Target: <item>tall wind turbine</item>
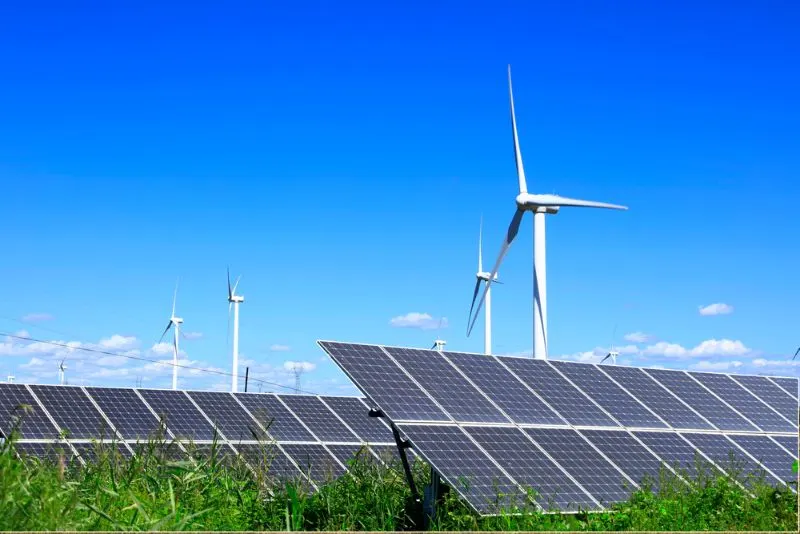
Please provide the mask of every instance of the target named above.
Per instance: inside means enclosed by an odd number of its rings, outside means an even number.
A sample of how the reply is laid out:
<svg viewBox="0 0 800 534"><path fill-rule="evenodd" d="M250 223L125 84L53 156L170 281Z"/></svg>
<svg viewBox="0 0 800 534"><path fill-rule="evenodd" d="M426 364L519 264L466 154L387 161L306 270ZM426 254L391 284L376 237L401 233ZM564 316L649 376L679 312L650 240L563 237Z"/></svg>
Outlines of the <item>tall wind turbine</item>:
<svg viewBox="0 0 800 534"><path fill-rule="evenodd" d="M173 391L177 389L178 358L179 348L180 325L184 322L182 318L176 316L176 302L178 285L177 282L174 294L172 312L167 326L161 336L159 343L163 340L164 337L171 328L173 328L173 364L172 387Z"/></svg>
<svg viewBox="0 0 800 534"><path fill-rule="evenodd" d="M614 349L615 336L617 327L616 324L614 328L614 332L612 335L612 340L609 352L603 358L600 363L604 363L606 360L611 359L613 365L616 365L616 360L620 353Z"/></svg>
<svg viewBox="0 0 800 534"><path fill-rule="evenodd" d="M59 365L59 380L61 385L65 385L66 381L65 374L65 372L67 368L64 364L64 360L63 358Z"/></svg>
<svg viewBox="0 0 800 534"><path fill-rule="evenodd" d="M490 278L494 277L519 230L524 214L529 211L533 213L533 230L534 250L533 273L534 298L533 321L533 358L540 359L547 359L547 325L545 219L545 214L557 214L561 207L578 207L626 210L627 207L613 204L568 198L552 194L532 194L528 192L519 142L515 114L511 77L511 69L509 64L508 70L509 92L513 143L517 171L519 192L515 199L517 208L510 224L495 264L490 274ZM489 284L487 284L475 312L475 316L470 319L467 335L470 334L489 289Z"/></svg>
<svg viewBox="0 0 800 534"><path fill-rule="evenodd" d="M481 284L485 282L486 288L484 312L485 310L484 347L484 354L491 354L491 336L492 332L491 321L491 293L490 282L497 284L502 283L497 280L497 273L495 273L493 278L490 278L490 273L483 271L482 260L482 221L482 216L479 231L478 270L475 278L477 278L473 294L470 310L470 317L475 304Z"/></svg>
<svg viewBox="0 0 800 534"><path fill-rule="evenodd" d="M232 287L231 284L230 272L228 268L228 287L229 317L232 306L234 313L233 353L232 374L232 392L238 392L238 353L239 331L239 304L244 301L244 297L240 295L235 294L240 278L240 276Z"/></svg>

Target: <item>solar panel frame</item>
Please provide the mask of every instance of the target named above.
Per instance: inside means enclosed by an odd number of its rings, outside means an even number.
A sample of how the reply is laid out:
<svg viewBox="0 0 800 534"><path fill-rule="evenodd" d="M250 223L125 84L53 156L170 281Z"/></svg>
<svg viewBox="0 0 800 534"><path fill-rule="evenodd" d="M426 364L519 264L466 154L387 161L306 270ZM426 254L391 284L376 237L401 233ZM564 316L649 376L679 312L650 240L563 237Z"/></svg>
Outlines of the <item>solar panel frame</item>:
<svg viewBox="0 0 800 534"><path fill-rule="evenodd" d="M800 452L800 436L785 436L769 435L770 438L785 450L794 456L798 456Z"/></svg>
<svg viewBox="0 0 800 534"><path fill-rule="evenodd" d="M797 429L798 401L776 384L766 377L753 375L729 375L735 380L753 394L759 398L772 408L784 418L792 424L793 429Z"/></svg>
<svg viewBox="0 0 800 534"><path fill-rule="evenodd" d="M11 420L16 417L19 422L18 427L20 439L53 439L59 436L60 429L26 385L22 384L0 384L0 430L4 436L8 437L12 430L14 422ZM30 406L31 412L27 414L19 408L24 405ZM7 410L8 406L14 406Z"/></svg>
<svg viewBox="0 0 800 534"><path fill-rule="evenodd" d="M41 404L55 421L61 430L61 434L71 439L118 439L114 426L96 406L92 400L81 387L77 386L32 384L30 388Z"/></svg>
<svg viewBox="0 0 800 534"><path fill-rule="evenodd" d="M319 441L330 442L354 443L360 441L359 437L340 420L337 415L333 412L316 396L300 395L284 395L278 398Z"/></svg>

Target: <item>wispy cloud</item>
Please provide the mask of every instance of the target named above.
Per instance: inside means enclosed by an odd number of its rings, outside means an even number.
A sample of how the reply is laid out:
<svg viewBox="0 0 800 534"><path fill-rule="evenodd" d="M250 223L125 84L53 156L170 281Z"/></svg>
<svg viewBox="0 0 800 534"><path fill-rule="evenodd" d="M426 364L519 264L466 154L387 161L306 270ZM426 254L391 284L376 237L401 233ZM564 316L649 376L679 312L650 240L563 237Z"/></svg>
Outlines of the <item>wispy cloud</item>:
<svg viewBox="0 0 800 534"><path fill-rule="evenodd" d="M709 339L702 342L692 348L686 348L679 344L666 342L662 341L647 347L642 351L643 354L661 356L672 358L689 358L715 356L742 356L752 353L751 349L747 347L739 340L721 339Z"/></svg>
<svg viewBox="0 0 800 534"><path fill-rule="evenodd" d="M274 344L270 346L269 350L273 352L286 352L291 350L290 346L283 344Z"/></svg>
<svg viewBox="0 0 800 534"><path fill-rule="evenodd" d="M388 322L391 326L399 328L415 328L425 330L430 330L440 328L446 328L448 325L448 319L444 317L437 319L426 313L411 312L404 315L394 317Z"/></svg>
<svg viewBox="0 0 800 534"><path fill-rule="evenodd" d="M316 364L306 361L285 361L283 365L284 370L293 372L299 370L304 372L308 372L312 371L316 368Z"/></svg>
<svg viewBox="0 0 800 534"><path fill-rule="evenodd" d="M138 347L139 343L137 338L133 336L124 336L116 334L109 338L101 339L99 344L102 348L110 350L129 350Z"/></svg>
<svg viewBox="0 0 800 534"><path fill-rule="evenodd" d="M632 343L646 343L652 340L652 336L642 332L638 331L636 332L629 333L624 336L625 340Z"/></svg>
<svg viewBox="0 0 800 534"><path fill-rule="evenodd" d="M186 332L182 335L187 339L190 340L194 340L199 339L203 337L203 334L200 332Z"/></svg>
<svg viewBox="0 0 800 534"><path fill-rule="evenodd" d="M34 323L41 322L50 321L54 319L54 315L47 313L31 313L24 315L21 319L26 322Z"/></svg>
<svg viewBox="0 0 800 534"><path fill-rule="evenodd" d="M706 316L725 315L733 313L734 309L733 306L723 303L716 303L705 306L699 306L699 314L702 316Z"/></svg>

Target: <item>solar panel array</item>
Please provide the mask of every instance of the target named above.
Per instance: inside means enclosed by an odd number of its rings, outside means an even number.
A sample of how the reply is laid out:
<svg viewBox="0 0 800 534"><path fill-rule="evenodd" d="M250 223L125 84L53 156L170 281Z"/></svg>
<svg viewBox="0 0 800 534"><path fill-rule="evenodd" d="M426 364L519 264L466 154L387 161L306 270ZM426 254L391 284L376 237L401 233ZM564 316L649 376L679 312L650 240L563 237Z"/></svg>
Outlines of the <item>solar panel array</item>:
<svg viewBox="0 0 800 534"><path fill-rule="evenodd" d="M602 509L629 496L631 491L647 483L657 491L660 470L665 469L682 477L694 475L701 464L716 472L760 476L770 484L784 484L796 478L791 468L798 451L798 379L691 372L493 356L321 341L320 345L376 407L408 438L417 454L429 462L443 480L469 502L476 511L486 514L496 513L500 507L526 503L532 489L534 502L543 509L573 510Z"/></svg>
<svg viewBox="0 0 800 534"><path fill-rule="evenodd" d="M134 454L137 447L151 438L161 436L170 444L166 453L173 458L208 455L215 439L221 456L239 454L252 467L269 466L270 474L276 478L295 478L309 482L312 489L331 477L340 476L346 469L348 460L360 451L376 461L390 461L396 454L396 446L391 429L385 421L368 415L370 407L363 398L350 397L213 392L41 385L0 384L0 435L7 437L16 426L18 432L17 451L41 457L51 457L61 451L84 460L93 458L99 446L111 443L124 457Z"/></svg>

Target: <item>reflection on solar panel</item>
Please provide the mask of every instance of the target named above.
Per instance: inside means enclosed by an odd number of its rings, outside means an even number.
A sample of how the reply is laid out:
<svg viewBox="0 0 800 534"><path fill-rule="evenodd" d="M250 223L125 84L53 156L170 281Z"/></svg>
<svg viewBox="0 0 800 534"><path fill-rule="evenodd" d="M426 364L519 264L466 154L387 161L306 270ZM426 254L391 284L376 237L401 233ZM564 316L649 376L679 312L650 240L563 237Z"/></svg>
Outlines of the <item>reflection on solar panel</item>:
<svg viewBox="0 0 800 534"><path fill-rule="evenodd" d="M286 444L282 446L285 452L291 457L302 472L308 476L315 484L320 485L330 481L340 476L344 473L345 468L320 444Z"/></svg>
<svg viewBox="0 0 800 534"><path fill-rule="evenodd" d="M158 415L164 418L167 427L176 438L196 440L213 440L215 433L213 428L196 407L192 403L183 391L169 390L139 390L146 401Z"/></svg>
<svg viewBox="0 0 800 534"><path fill-rule="evenodd" d="M146 440L161 434L160 425L158 420L139 397L133 389L115 388L86 388L87 391L124 439L131 440Z"/></svg>
<svg viewBox="0 0 800 534"><path fill-rule="evenodd" d="M618 386L598 369L590 365L559 361L551 361L550 363L565 375L624 426L647 428L667 428L664 423L637 400Z"/></svg>
<svg viewBox="0 0 800 534"><path fill-rule="evenodd" d="M324 397L324 403L332 410L363 440L369 443L394 443L393 435L389 427L383 423L381 419L376 417L369 417L369 410L366 405L358 398L352 397Z"/></svg>
<svg viewBox="0 0 800 534"><path fill-rule="evenodd" d="M776 476L780 480L785 483L789 481L796 480L796 476L792 471L793 456L786 451L767 436L759 435L729 435L728 437Z"/></svg>
<svg viewBox="0 0 800 534"><path fill-rule="evenodd" d="M316 397L287 395L282 397L283 401L294 414L309 427L314 429L313 432L317 438L323 441L342 442L358 442L359 438L354 434ZM366 419L369 414L364 414Z"/></svg>
<svg viewBox="0 0 800 534"><path fill-rule="evenodd" d="M797 428L798 408L798 401L766 377L749 375L732 375L732 378L741 384L751 392L773 408Z"/></svg>
<svg viewBox="0 0 800 534"><path fill-rule="evenodd" d="M565 424L564 420L543 402L523 384L496 359L482 355L446 352L444 356L453 363L515 422L522 424Z"/></svg>
<svg viewBox="0 0 800 534"><path fill-rule="evenodd" d="M235 442L239 441L262 440L267 439L265 432L261 427L237 401L232 395L218 392L189 392L189 395L215 425L228 441Z"/></svg>
<svg viewBox="0 0 800 534"><path fill-rule="evenodd" d="M50 420L24 384L0 384L0 430L5 437L9 436L13 428L17 428L22 439L41 439L54 438L58 436L58 430Z"/></svg>
<svg viewBox="0 0 800 534"><path fill-rule="evenodd" d="M99 411L95 407L79 386L60 386L32 385L31 389L57 423L65 435L71 438L82 438L113 439L114 433ZM69 406L69 410L59 409L65 406Z"/></svg>
<svg viewBox="0 0 800 534"><path fill-rule="evenodd" d="M293 414L279 401L277 396L270 394L234 393L236 397L259 422L266 428L269 435L273 438L280 441L317 441Z"/></svg>

